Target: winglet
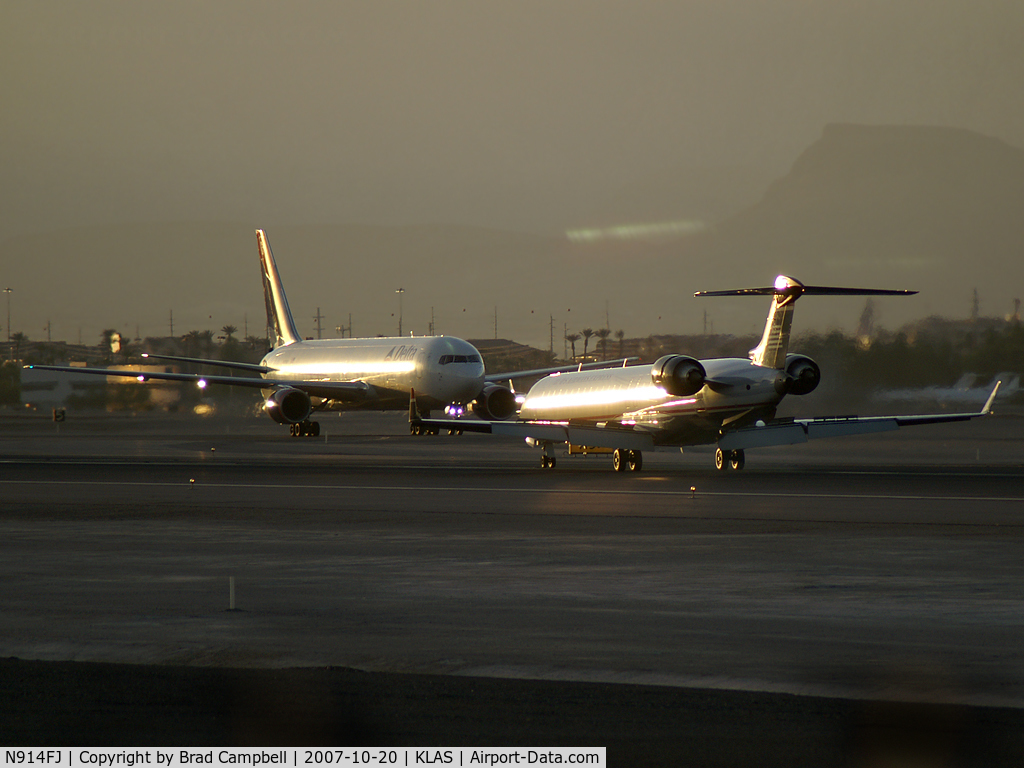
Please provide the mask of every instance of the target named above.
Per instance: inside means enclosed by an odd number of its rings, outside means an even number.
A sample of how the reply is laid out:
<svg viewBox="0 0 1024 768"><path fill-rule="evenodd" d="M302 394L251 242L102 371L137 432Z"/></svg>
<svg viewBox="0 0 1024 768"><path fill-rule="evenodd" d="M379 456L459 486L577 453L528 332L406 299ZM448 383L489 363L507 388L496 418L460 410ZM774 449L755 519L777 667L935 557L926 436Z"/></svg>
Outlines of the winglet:
<svg viewBox="0 0 1024 768"><path fill-rule="evenodd" d="M990 414L992 406L1001 384L1001 381L997 381L981 412L982 415Z"/></svg>

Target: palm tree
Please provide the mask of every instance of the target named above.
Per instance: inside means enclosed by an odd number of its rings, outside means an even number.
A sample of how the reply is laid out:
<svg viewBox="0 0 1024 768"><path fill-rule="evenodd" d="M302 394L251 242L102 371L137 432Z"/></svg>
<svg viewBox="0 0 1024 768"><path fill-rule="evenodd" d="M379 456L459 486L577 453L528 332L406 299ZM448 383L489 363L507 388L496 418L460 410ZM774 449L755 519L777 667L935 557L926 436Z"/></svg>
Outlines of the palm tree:
<svg viewBox="0 0 1024 768"><path fill-rule="evenodd" d="M228 360L233 360L237 358L239 354L239 344L234 335L238 329L232 325L224 325L221 330L224 335L224 340L220 348L220 353L221 359Z"/></svg>
<svg viewBox="0 0 1024 768"><path fill-rule="evenodd" d="M201 333L195 329L185 334L182 338L185 349L185 356L192 357L198 357L200 352L201 338Z"/></svg>
<svg viewBox="0 0 1024 768"><path fill-rule="evenodd" d="M581 331L584 338L584 345L583 356L585 360L587 353L587 349L589 340L594 334L594 330L590 328L586 328Z"/></svg>
<svg viewBox="0 0 1024 768"><path fill-rule="evenodd" d="M202 351L202 357L211 357L214 344L214 332L211 330L205 330L200 332L199 333L199 340Z"/></svg>
<svg viewBox="0 0 1024 768"><path fill-rule="evenodd" d="M607 360L607 340L611 333L610 329L606 328L601 328L596 331L595 334L598 338L602 356L602 360Z"/></svg>
<svg viewBox="0 0 1024 768"><path fill-rule="evenodd" d="M620 329L615 332L614 335L618 342L618 357L623 359L624 355L624 331Z"/></svg>
<svg viewBox="0 0 1024 768"><path fill-rule="evenodd" d="M575 344L581 337L579 333L571 333L564 336L565 340L570 342L571 346L572 353L571 357L574 361L576 356L575 349Z"/></svg>
<svg viewBox="0 0 1024 768"><path fill-rule="evenodd" d="M10 341L14 344L13 359L20 359L20 345L28 341L28 337L22 332L16 332L10 335Z"/></svg>

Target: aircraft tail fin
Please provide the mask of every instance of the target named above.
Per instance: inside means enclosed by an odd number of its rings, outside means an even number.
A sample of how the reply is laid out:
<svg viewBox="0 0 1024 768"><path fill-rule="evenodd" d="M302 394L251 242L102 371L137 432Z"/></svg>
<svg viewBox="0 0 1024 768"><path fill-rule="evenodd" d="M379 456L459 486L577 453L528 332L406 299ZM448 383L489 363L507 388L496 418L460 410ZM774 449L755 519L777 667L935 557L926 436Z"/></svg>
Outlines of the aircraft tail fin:
<svg viewBox="0 0 1024 768"><path fill-rule="evenodd" d="M267 316L267 324L268 340L274 348L297 342L302 340L294 321L273 255L264 231L260 228L256 233L261 265Z"/></svg>
<svg viewBox="0 0 1024 768"><path fill-rule="evenodd" d="M796 301L801 295L912 295L917 291L880 289L866 289L820 286L806 286L794 278L779 275L771 287L753 288L722 291L705 291L695 293L695 297L708 296L749 296L772 295L773 299L760 343L750 351L750 359L757 365L779 369L784 368L790 342L793 308Z"/></svg>

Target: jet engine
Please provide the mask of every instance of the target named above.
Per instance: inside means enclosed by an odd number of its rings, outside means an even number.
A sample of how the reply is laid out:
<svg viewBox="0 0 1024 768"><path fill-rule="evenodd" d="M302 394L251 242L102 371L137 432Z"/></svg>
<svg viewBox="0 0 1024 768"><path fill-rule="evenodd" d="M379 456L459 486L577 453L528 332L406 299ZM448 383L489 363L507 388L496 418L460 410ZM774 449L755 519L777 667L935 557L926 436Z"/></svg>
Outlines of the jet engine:
<svg viewBox="0 0 1024 768"><path fill-rule="evenodd" d="M802 355L790 354L786 357L785 378L785 390L787 394L798 395L806 395L813 391L820 382L821 374L819 366L810 358Z"/></svg>
<svg viewBox="0 0 1024 768"><path fill-rule="evenodd" d="M264 408L273 420L281 424L293 424L305 421L309 416L312 409L309 395L301 390L289 387L276 390L266 400Z"/></svg>
<svg viewBox="0 0 1024 768"><path fill-rule="evenodd" d="M655 385L664 388L666 392L674 396L688 396L696 394L704 386L706 374L705 369L699 361L691 357L682 355L667 355L660 358L652 365L651 374L652 380Z"/></svg>
<svg viewBox="0 0 1024 768"><path fill-rule="evenodd" d="M472 410L479 418L489 420L505 420L512 416L517 410L517 405L514 393L508 388L492 383L485 383L481 392L471 404Z"/></svg>

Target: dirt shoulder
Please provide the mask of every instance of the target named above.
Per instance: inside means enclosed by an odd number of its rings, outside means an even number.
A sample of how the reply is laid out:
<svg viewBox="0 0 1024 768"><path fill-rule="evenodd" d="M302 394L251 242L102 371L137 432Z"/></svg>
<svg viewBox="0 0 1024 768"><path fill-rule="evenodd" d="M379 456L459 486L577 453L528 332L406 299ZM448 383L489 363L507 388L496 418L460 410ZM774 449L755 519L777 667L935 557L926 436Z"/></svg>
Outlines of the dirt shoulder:
<svg viewBox="0 0 1024 768"><path fill-rule="evenodd" d="M869 763L885 756L916 756L956 765L1015 765L1024 751L1024 711L1009 709L880 703L750 692L364 672L342 668L265 670L29 661L12 658L0 660L0 740L4 745L91 746L606 746L610 765L828 765Z"/></svg>

